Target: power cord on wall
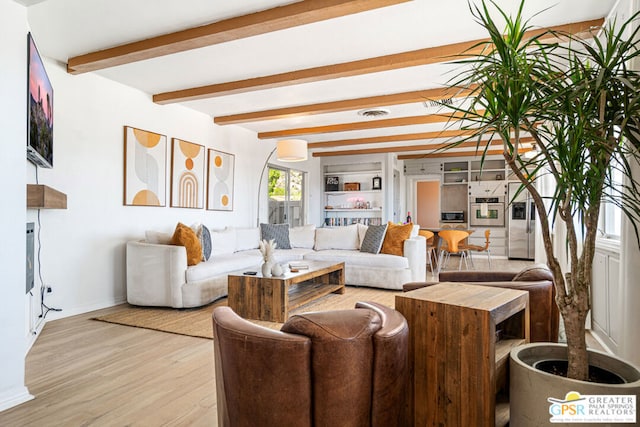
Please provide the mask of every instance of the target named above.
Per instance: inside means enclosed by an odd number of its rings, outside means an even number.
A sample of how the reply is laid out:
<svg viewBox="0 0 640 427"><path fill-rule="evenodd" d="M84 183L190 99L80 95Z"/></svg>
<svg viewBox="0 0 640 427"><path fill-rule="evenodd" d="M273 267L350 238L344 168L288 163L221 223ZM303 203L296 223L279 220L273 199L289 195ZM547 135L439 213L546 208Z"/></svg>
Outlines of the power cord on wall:
<svg viewBox="0 0 640 427"><path fill-rule="evenodd" d="M45 285L42 274L41 261L41 246L42 248L40 232L41 230L40 208L37 211L37 240L38 244L37 257L38 275L40 282L40 298L41 311L39 316L43 321L49 311L62 311L62 309L50 307L45 303L45 297L47 288ZM35 170L36 184L39 184L38 175L38 167L36 166Z"/></svg>

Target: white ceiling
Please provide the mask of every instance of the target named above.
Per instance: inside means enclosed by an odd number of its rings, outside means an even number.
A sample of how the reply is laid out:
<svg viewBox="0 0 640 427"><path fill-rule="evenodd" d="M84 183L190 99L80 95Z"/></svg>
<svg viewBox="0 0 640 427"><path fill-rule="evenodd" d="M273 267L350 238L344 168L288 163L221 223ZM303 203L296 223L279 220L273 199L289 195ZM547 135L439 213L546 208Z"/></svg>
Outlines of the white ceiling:
<svg viewBox="0 0 640 427"><path fill-rule="evenodd" d="M414 0L409 2L165 56L95 71L100 75L151 94L233 81L346 62L486 37L471 15L466 0ZM50 0L41 1L15 0L29 6L28 17L32 32L42 54L66 63L68 58L134 41L280 6L294 2L271 0ZM452 65L434 64L355 76L183 102L185 106L214 117L286 107L441 87L456 73ZM550 26L605 17L613 6L616 0L528 0L525 16L550 8L531 19L536 26ZM335 113L299 116L249 123L239 125L258 132L370 120L357 115L355 110ZM311 142L431 131L443 128L441 123L303 136ZM435 112L420 103L405 105L385 106L391 113L387 118L422 115ZM330 150L373 148L398 145L424 144L425 141L404 141L323 149ZM519 1L497 0L498 5L514 13Z"/></svg>

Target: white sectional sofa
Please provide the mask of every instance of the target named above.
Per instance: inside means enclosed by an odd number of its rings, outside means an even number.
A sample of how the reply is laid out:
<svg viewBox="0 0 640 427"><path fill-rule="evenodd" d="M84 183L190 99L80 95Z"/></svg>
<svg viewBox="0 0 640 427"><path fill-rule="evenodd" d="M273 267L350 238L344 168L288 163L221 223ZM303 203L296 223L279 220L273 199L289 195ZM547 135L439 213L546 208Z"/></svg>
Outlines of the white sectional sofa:
<svg viewBox="0 0 640 427"><path fill-rule="evenodd" d="M188 267L185 246L175 246L168 244L171 235L148 232L144 241L128 241L126 250L127 274L127 299L130 304L146 306L166 306L181 308L201 306L227 295L227 277L229 273L241 273L248 270L259 271L262 260L258 247L260 236L260 228L235 228L229 227L223 230L211 230L212 254L209 260ZM404 283L426 280L426 243L424 237L417 235L417 225L409 239L404 241L404 256L361 252L359 247L367 227L360 225L332 228L317 228L311 225L291 229L289 235L292 249L277 249L275 253L276 261L285 265L290 261L307 260L345 262L345 284L400 290Z"/></svg>

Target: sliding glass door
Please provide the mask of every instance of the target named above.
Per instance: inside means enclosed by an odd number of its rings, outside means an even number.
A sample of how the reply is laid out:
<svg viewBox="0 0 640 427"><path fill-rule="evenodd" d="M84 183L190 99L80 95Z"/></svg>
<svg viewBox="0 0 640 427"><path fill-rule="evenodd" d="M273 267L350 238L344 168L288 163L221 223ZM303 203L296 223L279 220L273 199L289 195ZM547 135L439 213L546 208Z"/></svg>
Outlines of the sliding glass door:
<svg viewBox="0 0 640 427"><path fill-rule="evenodd" d="M270 166L268 170L268 213L269 223L273 224L288 223L291 227L304 225L305 217L304 195L305 189L305 173L301 171Z"/></svg>

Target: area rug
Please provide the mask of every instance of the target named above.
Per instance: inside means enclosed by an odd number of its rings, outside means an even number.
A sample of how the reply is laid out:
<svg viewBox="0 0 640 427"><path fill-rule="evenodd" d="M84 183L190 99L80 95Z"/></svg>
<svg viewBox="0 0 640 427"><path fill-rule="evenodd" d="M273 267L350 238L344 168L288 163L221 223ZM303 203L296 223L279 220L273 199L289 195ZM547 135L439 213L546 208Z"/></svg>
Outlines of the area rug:
<svg viewBox="0 0 640 427"><path fill-rule="evenodd" d="M142 307L125 305L122 310L102 316L91 318L94 320L147 329L202 338L213 339L211 313L216 306L227 306L227 297L203 307L191 309L182 309ZM377 289L352 287L348 286L344 294L331 294L293 310L290 314L295 314L304 312L348 309L353 308L358 301L371 301L380 303L391 307L395 307L395 296L403 292ZM274 329L280 329L281 323L262 321L251 321L257 324Z"/></svg>

